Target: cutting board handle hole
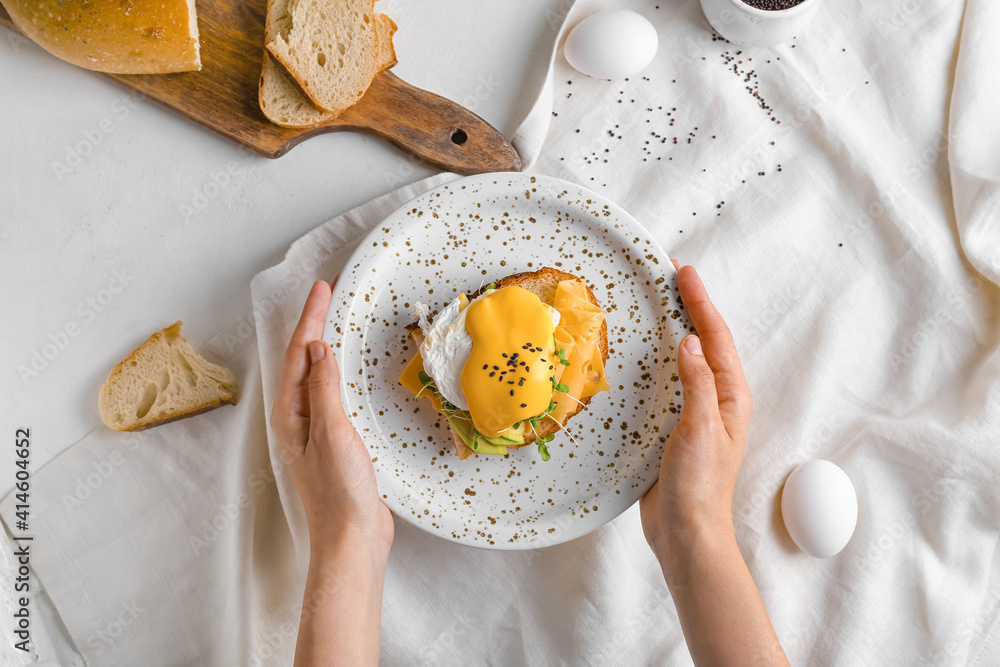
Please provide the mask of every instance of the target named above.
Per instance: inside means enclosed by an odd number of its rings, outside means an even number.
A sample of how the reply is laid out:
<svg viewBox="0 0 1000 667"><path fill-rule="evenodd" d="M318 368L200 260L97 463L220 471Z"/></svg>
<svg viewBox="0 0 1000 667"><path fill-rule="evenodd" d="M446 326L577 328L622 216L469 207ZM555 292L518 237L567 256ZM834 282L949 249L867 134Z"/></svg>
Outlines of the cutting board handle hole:
<svg viewBox="0 0 1000 667"><path fill-rule="evenodd" d="M453 143L460 146L464 144L468 139L468 135L464 130L460 129L455 129L451 135L451 139Z"/></svg>

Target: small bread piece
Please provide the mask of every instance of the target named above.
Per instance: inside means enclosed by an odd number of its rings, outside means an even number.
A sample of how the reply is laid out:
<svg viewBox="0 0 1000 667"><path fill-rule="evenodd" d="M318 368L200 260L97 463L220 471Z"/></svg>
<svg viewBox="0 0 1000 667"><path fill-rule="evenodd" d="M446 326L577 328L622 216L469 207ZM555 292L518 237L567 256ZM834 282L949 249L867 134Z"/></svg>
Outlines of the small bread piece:
<svg viewBox="0 0 1000 667"><path fill-rule="evenodd" d="M236 404L236 384L234 375L226 368L209 362L197 353L180 333L182 322L178 322L154 334L111 371L99 394L99 411L103 422L110 428L120 431L137 431L211 410L225 404Z"/></svg>
<svg viewBox="0 0 1000 667"><path fill-rule="evenodd" d="M122 74L146 74L194 71L201 69L197 18L194 0L0 0L19 30L51 54L75 65L92 70Z"/></svg>
<svg viewBox="0 0 1000 667"><path fill-rule="evenodd" d="M274 61L265 50L259 89L259 105L265 116L273 123L290 128L308 128L316 126L335 117L340 114L326 112L316 107L295 83ZM375 13L375 27L378 38L378 53L377 72L381 72L394 66L397 62L392 40L397 27L394 21L385 14ZM264 31L267 37L275 28L270 14ZM285 0L274 0L273 7Z"/></svg>
<svg viewBox="0 0 1000 667"><path fill-rule="evenodd" d="M585 285L588 299L592 303L600 307L598 300L585 280L574 275L551 267L545 267L537 271L515 274L496 281L496 289L514 286L519 286L535 293L544 304L552 305L559 282L567 280L579 280ZM524 444L508 444L507 449L514 449L532 444L536 439L547 435L562 430L553 419L545 419L535 431L526 435ZM598 346L605 366L609 353L606 318L601 327ZM405 327L418 349L423 340L423 332L416 322ZM463 460L473 453L459 438L453 436L456 453ZM583 410L593 397L586 397L579 400L579 405L575 411L566 415L561 423L564 427L571 418ZM472 301L486 291L485 286L468 297Z"/></svg>
<svg viewBox="0 0 1000 667"><path fill-rule="evenodd" d="M378 41L375 31L374 0L269 0L268 17L275 29L266 41L267 49L277 62L318 108L331 113L340 113L357 102L368 88L377 71Z"/></svg>

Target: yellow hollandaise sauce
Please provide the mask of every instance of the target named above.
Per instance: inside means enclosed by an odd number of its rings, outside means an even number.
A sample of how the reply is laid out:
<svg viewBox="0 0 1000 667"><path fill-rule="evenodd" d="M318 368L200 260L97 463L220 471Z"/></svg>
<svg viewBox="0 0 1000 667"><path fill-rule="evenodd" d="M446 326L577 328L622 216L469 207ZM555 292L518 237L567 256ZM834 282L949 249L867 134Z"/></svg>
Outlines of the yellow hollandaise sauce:
<svg viewBox="0 0 1000 667"><path fill-rule="evenodd" d="M461 381L475 428L485 437L494 438L513 424L544 412L553 398L553 373L558 364L553 353L553 329L547 306L532 292L516 285L495 291L472 302L466 315L466 329L473 342L471 356L462 370Z"/></svg>
<svg viewBox="0 0 1000 667"><path fill-rule="evenodd" d="M592 396L599 392L611 390L606 375L599 343L601 330L606 315L601 308L589 301L585 285L580 280L565 280L558 284L552 305L560 314L560 322L554 333L556 347L564 350L563 357L571 363L567 366L557 362L555 370L555 380L566 388L565 392L556 392L554 398L556 405L551 417L562 423L567 415L572 414L579 405L578 400Z"/></svg>

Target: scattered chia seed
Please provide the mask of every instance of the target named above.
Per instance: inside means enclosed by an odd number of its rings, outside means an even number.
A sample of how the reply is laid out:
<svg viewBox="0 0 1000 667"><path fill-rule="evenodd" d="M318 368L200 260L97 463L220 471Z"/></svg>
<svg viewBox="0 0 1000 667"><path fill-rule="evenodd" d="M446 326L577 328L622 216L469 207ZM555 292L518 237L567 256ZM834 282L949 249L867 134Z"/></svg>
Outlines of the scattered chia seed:
<svg viewBox="0 0 1000 667"><path fill-rule="evenodd" d="M788 9L801 3L804 0L741 0L746 4L757 9L772 11L778 11Z"/></svg>

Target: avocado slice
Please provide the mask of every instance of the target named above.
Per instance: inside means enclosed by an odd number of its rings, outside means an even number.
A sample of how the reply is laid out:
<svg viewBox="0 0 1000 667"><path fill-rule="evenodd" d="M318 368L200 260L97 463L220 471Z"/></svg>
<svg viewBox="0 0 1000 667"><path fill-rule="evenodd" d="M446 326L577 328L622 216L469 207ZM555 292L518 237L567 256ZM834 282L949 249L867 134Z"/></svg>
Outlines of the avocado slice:
<svg viewBox="0 0 1000 667"><path fill-rule="evenodd" d="M472 426L467 422L463 420L455 418L448 418L448 421L465 444L478 453L486 455L507 455L507 450L502 441L498 443L480 436L477 440L475 437L475 433Z"/></svg>
<svg viewBox="0 0 1000 667"><path fill-rule="evenodd" d="M524 444L525 440L523 435L524 429L523 425L516 429L511 427L502 432L497 438L486 438L490 443L502 446L508 446L511 444Z"/></svg>
<svg viewBox="0 0 1000 667"><path fill-rule="evenodd" d="M501 434L501 439L516 444L524 444L525 440L523 434L524 427L523 426L519 429L509 428Z"/></svg>

